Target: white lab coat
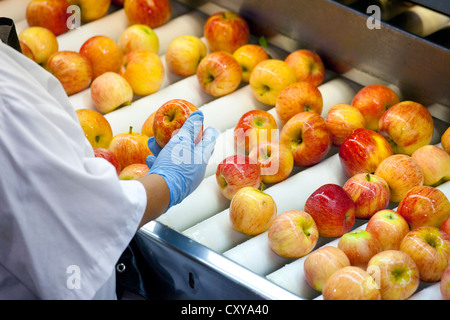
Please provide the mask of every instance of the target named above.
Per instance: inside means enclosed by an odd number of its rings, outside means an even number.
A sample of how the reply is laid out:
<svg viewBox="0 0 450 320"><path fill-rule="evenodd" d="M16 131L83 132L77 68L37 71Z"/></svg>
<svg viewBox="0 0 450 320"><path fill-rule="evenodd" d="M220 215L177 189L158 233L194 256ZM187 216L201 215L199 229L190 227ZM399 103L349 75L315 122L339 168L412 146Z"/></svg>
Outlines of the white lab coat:
<svg viewBox="0 0 450 320"><path fill-rule="evenodd" d="M75 111L58 80L37 64L0 41L0 299L115 299L115 264L135 233L145 210L146 194L143 185L136 181L120 181L113 166L103 159L94 157L93 151L80 126Z"/></svg>

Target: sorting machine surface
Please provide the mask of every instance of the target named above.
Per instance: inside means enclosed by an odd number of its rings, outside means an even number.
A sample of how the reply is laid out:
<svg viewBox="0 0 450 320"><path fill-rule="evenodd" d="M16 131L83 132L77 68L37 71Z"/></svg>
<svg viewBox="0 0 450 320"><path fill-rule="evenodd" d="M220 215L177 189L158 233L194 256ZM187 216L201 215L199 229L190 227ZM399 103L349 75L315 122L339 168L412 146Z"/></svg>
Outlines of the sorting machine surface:
<svg viewBox="0 0 450 320"><path fill-rule="evenodd" d="M414 100L428 107L435 120L435 133L432 143L438 145L440 136L450 123L450 51L448 45L450 20L448 1L386 1L270 0L208 1L181 0L173 2L173 16L168 23L155 29L160 41L160 55L163 59L165 50L172 39L185 33L203 37L203 25L208 15L225 8L240 13L250 24L254 41L263 36L268 40L271 57L283 59L289 52L299 48L312 49L320 54L327 67L327 78L319 87L324 99L323 116L336 103L350 103L354 95L361 87L374 83L385 84L392 88L405 100ZM134 247L145 271L144 282L150 298L157 299L321 299L321 295L309 287L303 277L303 258L295 260L279 257L268 248L267 233L250 238L232 229L228 217L229 200L221 196L215 181L215 172L218 162L234 152L232 131L240 116L251 109L265 109L277 118L274 109L255 100L248 85L243 85L230 95L215 99L202 92L195 76L183 78L170 74L167 70L162 88L156 93L135 101L131 105L106 114L115 134L125 131L131 126L136 129L140 128L147 117L167 100L177 98L189 100L205 113L205 126L213 126L219 130L220 134L204 180L190 196L155 221L149 223L139 230L134 240ZM266 192L274 197L279 213L294 209L302 209L307 198L312 192L325 183L343 184L346 180L337 155L338 149L333 147L326 159L311 168L295 168L288 180L267 187ZM116 40L127 24L123 9L116 8L105 17L59 36L58 41L61 49L78 51L82 43L93 35L104 34ZM0 4L0 15L13 15L18 33L27 26L24 16L26 0L2 0ZM439 283L421 283L418 290L410 299L440 299ZM75 108L94 108L87 90L69 97ZM364 9L375 3L381 11L381 21L372 19L376 13ZM325 245L337 245L337 239L320 238L316 248ZM438 187L450 198L450 181ZM357 220L353 228L364 228L367 221ZM388 16L389 9L396 14ZM18 11L18 2L23 6Z"/></svg>

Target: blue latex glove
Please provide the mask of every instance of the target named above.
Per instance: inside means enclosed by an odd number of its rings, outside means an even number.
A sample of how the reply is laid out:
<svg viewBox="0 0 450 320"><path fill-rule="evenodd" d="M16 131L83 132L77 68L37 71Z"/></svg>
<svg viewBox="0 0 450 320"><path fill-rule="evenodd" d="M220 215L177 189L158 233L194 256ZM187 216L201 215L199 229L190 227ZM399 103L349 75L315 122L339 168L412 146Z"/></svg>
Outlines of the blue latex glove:
<svg viewBox="0 0 450 320"><path fill-rule="evenodd" d="M206 169L207 164L214 149L216 139L219 133L216 129L209 127L204 130L202 140L194 146L194 141L201 129L203 124L203 113L200 111L196 111L191 114L177 134L173 136L163 149L158 145L153 137L149 138L148 145L153 154L147 157L147 165L150 167L149 174L159 174L164 178L168 186L170 193L170 203L168 208L179 203L194 190L195 190L203 179Z"/></svg>

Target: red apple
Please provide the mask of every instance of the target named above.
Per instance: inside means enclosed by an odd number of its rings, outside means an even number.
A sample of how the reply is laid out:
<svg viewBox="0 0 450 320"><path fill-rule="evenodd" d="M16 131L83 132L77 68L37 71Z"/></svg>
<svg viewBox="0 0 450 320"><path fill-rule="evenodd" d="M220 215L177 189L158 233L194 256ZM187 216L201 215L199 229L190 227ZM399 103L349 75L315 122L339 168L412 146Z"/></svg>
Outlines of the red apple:
<svg viewBox="0 0 450 320"><path fill-rule="evenodd" d="M344 252L339 248L328 245L317 249L311 252L304 261L304 273L305 279L310 286L317 291L321 292L325 283L334 272L344 267L350 266L350 261Z"/></svg>
<svg viewBox="0 0 450 320"><path fill-rule="evenodd" d="M58 79L62 85L68 96L82 91L86 89L90 86L93 76L91 63L85 56L73 51L58 51L50 56L47 62L46 69Z"/></svg>
<svg viewBox="0 0 450 320"><path fill-rule="evenodd" d="M381 297L382 300L404 300L410 297L417 289L420 283L420 278L419 271L413 259L403 252L398 250L385 250L373 256L368 263L367 272L376 279L378 284L379 284Z"/></svg>
<svg viewBox="0 0 450 320"><path fill-rule="evenodd" d="M252 149L260 144L272 141L276 136L278 127L275 119L273 115L267 111L264 110L254 109L243 114L234 128L234 140L237 147L246 152L248 152Z"/></svg>
<svg viewBox="0 0 450 320"><path fill-rule="evenodd" d="M399 250L401 242L406 235L410 230L410 228L407 222L400 214L393 210L389 209L385 209L377 212L371 217L366 225L365 230L369 232L375 236L378 240L381 246L382 250Z"/></svg>
<svg viewBox="0 0 450 320"><path fill-rule="evenodd" d="M82 22L89 22L100 19L106 15L109 9L111 4L111 0L68 0L70 5L75 5L80 7L81 19Z"/></svg>
<svg viewBox="0 0 450 320"><path fill-rule="evenodd" d="M444 232L450 236L450 217L446 218L448 219L445 219L443 223L441 224L440 229L440 230Z"/></svg>
<svg viewBox="0 0 450 320"><path fill-rule="evenodd" d="M54 33L56 37L57 36L68 31L67 21L69 17L68 9L69 3L65 0L30 0L26 8L26 18L27 22L30 27L35 26L43 27L48 29Z"/></svg>
<svg viewBox="0 0 450 320"><path fill-rule="evenodd" d="M319 115L321 115L323 106L323 99L320 90L315 86L307 82L296 82L290 85L289 85L281 91L276 100L275 109L277 114L281 121L286 122L295 115L300 112L309 111L315 112Z"/></svg>
<svg viewBox="0 0 450 320"><path fill-rule="evenodd" d="M381 245L378 240L374 235L367 231L363 230L353 230L355 231L348 232L341 236L338 242L338 248L342 250L346 254L349 259L352 266L356 266L366 270L369 260L376 254L382 251Z"/></svg>
<svg viewBox="0 0 450 320"><path fill-rule="evenodd" d="M350 195L355 203L356 209L356 218L361 219L369 219L377 212L388 207L390 199L390 190L386 181L380 177L369 173L360 173L353 176L347 180L343 187Z"/></svg>
<svg viewBox="0 0 450 320"><path fill-rule="evenodd" d="M375 131L365 128L361 128L355 130L339 148L339 157L341 165L346 175L350 177L360 173L374 173L376 169L382 161L393 154L392 150L387 140Z"/></svg>
<svg viewBox="0 0 450 320"><path fill-rule="evenodd" d="M319 231L319 235L323 237L339 237L348 232L354 224L355 220L355 205L349 194L340 186L336 184L325 184L313 192L307 199L304 207L304 211L308 212L313 218L317 225Z"/></svg>
<svg viewBox="0 0 450 320"><path fill-rule="evenodd" d="M442 275L440 282L440 291L443 299L446 300L450 300L450 265L449 265Z"/></svg>
<svg viewBox="0 0 450 320"><path fill-rule="evenodd" d="M410 189L401 200L396 211L409 223L411 229L423 226L433 226L439 228L442 224L450 215L450 202L442 191L434 187L426 186L417 186Z"/></svg>
<svg viewBox="0 0 450 320"><path fill-rule="evenodd" d="M348 266L340 269L333 273L326 282L322 291L324 300L381 300L381 295L375 280L369 273L358 267L352 266Z"/></svg>
<svg viewBox="0 0 450 320"><path fill-rule="evenodd" d="M446 152L450 154L450 127L448 128L447 128L441 136L441 143L442 147Z"/></svg>
<svg viewBox="0 0 450 320"><path fill-rule="evenodd" d="M277 141L271 141L255 147L250 151L249 156L251 160L257 162L261 169L262 182L266 184L272 184L280 182L288 178L293 169L294 163L294 159L292 153L285 145L281 144Z"/></svg>
<svg viewBox="0 0 450 320"><path fill-rule="evenodd" d="M199 64L207 54L207 48L204 42L200 38L193 35L182 35L175 38L170 42L165 54L165 59L167 67L169 71L182 77L190 76L196 74Z"/></svg>
<svg viewBox="0 0 450 320"><path fill-rule="evenodd" d="M95 108L99 111L105 114L110 112L120 107L131 104L133 97L133 92L131 87L124 77L115 72L108 71L103 73L92 81L90 88L90 95Z"/></svg>
<svg viewBox="0 0 450 320"><path fill-rule="evenodd" d="M222 51L232 54L240 47L248 43L250 38L250 29L245 19L238 14L233 12L224 11L212 14L206 21L204 27L204 36L207 42L208 47L211 52Z"/></svg>
<svg viewBox="0 0 450 320"><path fill-rule="evenodd" d="M409 190L413 187L423 185L423 173L420 167L410 156L403 154L395 154L383 160L375 170L375 175L376 175L384 179L389 185L391 197L390 200L393 202L400 202Z"/></svg>
<svg viewBox="0 0 450 320"><path fill-rule="evenodd" d="M342 145L347 138L352 134L355 129L365 128L365 120L363 116L360 111L356 108L348 104L341 103L331 107L328 112L325 120L328 128L332 136L332 144L336 146Z"/></svg>
<svg viewBox="0 0 450 320"><path fill-rule="evenodd" d="M110 150L105 148L95 147L94 148L94 153L95 157L98 157L103 158L112 164L116 170L117 174L119 175L121 171L121 168L119 160L115 154Z"/></svg>
<svg viewBox="0 0 450 320"><path fill-rule="evenodd" d="M387 109L379 119L378 132L388 140L394 153L398 153L410 155L416 150L422 146L429 144L432 138L434 129L433 119L427 108L420 104L412 101L403 101Z"/></svg>
<svg viewBox="0 0 450 320"><path fill-rule="evenodd" d="M154 137L153 128L154 117L156 113L156 111L153 111L144 122L141 128L141 133L146 135L150 137Z"/></svg>
<svg viewBox="0 0 450 320"><path fill-rule="evenodd" d="M448 265L448 261L450 260L450 236L444 232L435 227L426 226L411 230L404 238L399 249L409 255L415 262L419 270L421 280L425 282L434 282L439 281Z"/></svg>
<svg viewBox="0 0 450 320"><path fill-rule="evenodd" d="M258 164L250 159L248 156L242 155L234 155L226 158L218 164L216 172L216 178L220 191L225 198L231 200L237 191L245 186L251 186L255 188L259 187L262 181L261 170Z"/></svg>
<svg viewBox="0 0 450 320"><path fill-rule="evenodd" d="M130 25L139 24L143 24L147 25L152 28L155 28L160 26L167 22L170 18L172 13L172 8L170 0L126 0L123 7L127 18Z"/></svg>
<svg viewBox="0 0 450 320"><path fill-rule="evenodd" d="M112 72L119 73L122 63L123 54L116 41L106 36L98 35L90 38L83 43L79 51L79 53L89 59L91 63L93 75L93 80L105 72Z"/></svg>
<svg viewBox="0 0 450 320"><path fill-rule="evenodd" d="M304 49L300 49L290 53L285 59L285 62L288 63L295 72L296 76L298 82L305 81L315 86L319 86L324 81L325 75L325 67L321 58L317 53L310 50Z"/></svg>
<svg viewBox="0 0 450 320"><path fill-rule="evenodd" d="M59 47L57 39L53 32L46 28L36 26L27 28L20 32L18 36L20 42L24 43L30 50L33 54L34 60L40 65L45 67L48 60L51 55L57 52Z"/></svg>
<svg viewBox="0 0 450 320"><path fill-rule="evenodd" d="M269 227L268 234L269 247L278 255L282 257L295 259L304 256L313 250L318 240L319 236L317 227L312 217L307 212L300 210L291 210L282 213L274 218Z"/></svg>
<svg viewBox="0 0 450 320"><path fill-rule="evenodd" d="M109 148L109 146L113 137L113 132L110 124L103 114L97 111L89 109L77 109L76 112L78 118L82 129L86 137L90 143L93 148L97 147L104 148Z"/></svg>
<svg viewBox="0 0 450 320"><path fill-rule="evenodd" d="M231 54L221 51L217 51L207 55L205 58L203 58L198 66L196 75L200 86L206 93L214 97L220 97L231 93L237 89L241 82L242 72L239 64Z"/></svg>
<svg viewBox="0 0 450 320"><path fill-rule="evenodd" d="M270 195L254 187L247 186L238 190L231 201L229 211L229 216L232 227L236 230L250 236L254 236L260 234L268 229L271 223L276 216L277 212L276 203Z"/></svg>
<svg viewBox="0 0 450 320"><path fill-rule="evenodd" d="M450 180L450 155L443 149L435 145L426 145L419 148L413 152L411 156L418 164L421 168L423 172L424 176L424 185L431 186L437 186L449 180Z"/></svg>
<svg viewBox="0 0 450 320"><path fill-rule="evenodd" d="M135 163L129 165L122 169L122 170L119 175L119 179L122 180L136 180L148 174L149 170L149 167L145 164L139 163Z"/></svg>
<svg viewBox="0 0 450 320"><path fill-rule="evenodd" d="M172 136L178 132L189 117L198 108L191 103L182 99L173 99L166 102L160 107L159 107L154 116L153 127L153 132L155 139L159 146L164 147L168 143ZM202 139L202 131L201 129L194 142L197 143Z"/></svg>
<svg viewBox="0 0 450 320"><path fill-rule="evenodd" d="M233 57L237 60L241 67L242 73L242 81L248 84L250 77L253 70L259 62L269 59L269 56L265 49L259 45L253 44L245 44L237 49L237 50L233 52Z"/></svg>
<svg viewBox="0 0 450 320"><path fill-rule="evenodd" d="M296 77L294 71L287 63L282 60L276 59L266 59L257 64L250 75L249 83L253 96L261 103L271 106L275 106L277 97L284 88L291 84L296 82Z"/></svg>
<svg viewBox="0 0 450 320"><path fill-rule="evenodd" d="M281 130L279 141L290 149L294 157L294 162L296 166L302 166L307 167L318 163L323 160L331 148L331 135L326 125L325 121L320 115L315 112L304 111L297 114L288 120Z"/></svg>
<svg viewBox="0 0 450 320"><path fill-rule="evenodd" d="M380 118L387 109L395 104L399 103L399 97L393 90L386 86L378 84L372 84L364 87L357 92L352 101L351 104L359 110L365 118L366 128L377 131L378 127L378 123Z"/></svg>
<svg viewBox="0 0 450 320"><path fill-rule="evenodd" d="M148 139L149 137L143 134L132 131L132 127L131 126L129 132L123 132L115 135L112 140L108 148L113 151L119 159L121 166L122 170L126 167L131 164L137 163L146 164L147 156L152 154L148 146Z"/></svg>

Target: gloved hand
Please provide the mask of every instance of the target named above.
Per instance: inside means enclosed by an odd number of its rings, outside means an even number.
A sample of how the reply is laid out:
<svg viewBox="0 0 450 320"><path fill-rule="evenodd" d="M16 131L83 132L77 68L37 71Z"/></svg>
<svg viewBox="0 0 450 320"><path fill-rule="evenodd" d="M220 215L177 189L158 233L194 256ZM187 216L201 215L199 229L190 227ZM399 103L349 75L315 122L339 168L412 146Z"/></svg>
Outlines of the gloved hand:
<svg viewBox="0 0 450 320"><path fill-rule="evenodd" d="M208 162L214 149L216 139L219 133L216 129L209 127L204 130L202 140L195 145L194 141L203 126L203 113L200 111L196 111L191 114L177 134L173 136L163 149L158 145L153 137L149 138L148 145L153 154L147 157L147 165L150 167L149 174L159 174L164 178L168 186L170 193L170 203L168 209L180 202L198 187L204 176Z"/></svg>

